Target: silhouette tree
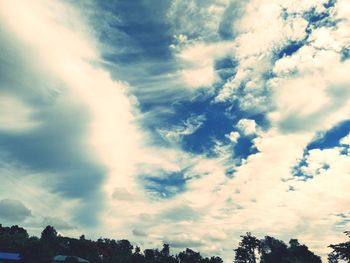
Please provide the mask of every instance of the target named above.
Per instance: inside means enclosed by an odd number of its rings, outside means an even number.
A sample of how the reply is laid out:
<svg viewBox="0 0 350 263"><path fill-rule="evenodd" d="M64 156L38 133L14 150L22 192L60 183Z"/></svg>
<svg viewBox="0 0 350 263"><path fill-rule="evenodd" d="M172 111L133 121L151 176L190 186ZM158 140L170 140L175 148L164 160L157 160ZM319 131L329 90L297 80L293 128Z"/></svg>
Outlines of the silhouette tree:
<svg viewBox="0 0 350 263"><path fill-rule="evenodd" d="M41 237L41 241L50 242L55 242L57 239L57 232L53 226L47 225L43 231L42 230Z"/></svg>
<svg viewBox="0 0 350 263"><path fill-rule="evenodd" d="M261 241L261 254L262 254L261 258L261 262L264 263L287 263L288 261L288 249L286 244L282 241L281 241L269 236L267 236L262 240Z"/></svg>
<svg viewBox="0 0 350 263"><path fill-rule="evenodd" d="M22 258L22 262L31 263L39 262L44 263L50 263L53 256L58 254L71 255L66 261L77 262L77 256L88 259L90 262L99 263L224 263L220 257L207 257L203 258L200 253L188 248L173 257L170 253L170 248L169 244L163 244L162 250L154 249L145 249L143 254L138 246L133 253L133 247L129 241L125 239L117 241L113 239L104 238L100 238L96 241L89 240L83 235L78 239L60 236L52 226L48 226L42 231L40 239L36 237L29 237L26 230L18 226L4 227L0 223L0 249L10 252L20 252ZM262 241L248 233L244 236L242 236L238 248L234 249L235 253L234 263L321 263L321 259L309 250L305 245L301 245L297 239L291 239L288 246L283 242L267 235ZM350 241L329 246L334 250L329 255L329 263L336 263L340 260L344 260L350 263ZM350 232L346 232L346 236L350 237Z"/></svg>
<svg viewBox="0 0 350 263"><path fill-rule="evenodd" d="M26 263L35 263L39 262L44 263L50 263L52 260L52 252L45 246L43 244L37 237L30 237L27 241L25 246L20 250L21 258L22 256L22 261Z"/></svg>
<svg viewBox="0 0 350 263"><path fill-rule="evenodd" d="M207 263L223 263L223 261L220 257L216 257L212 256L214 257L209 258L211 259L207 258L204 259L200 262Z"/></svg>
<svg viewBox="0 0 350 263"><path fill-rule="evenodd" d="M259 254L261 250L261 244L260 240L253 236L252 236L250 232L246 232L248 233L245 236L241 236L242 238L238 248L234 250L235 252L235 257L234 262L237 263L256 263L258 262Z"/></svg>
<svg viewBox="0 0 350 263"><path fill-rule="evenodd" d="M260 240L253 236L248 232L246 236L242 236L242 240L239 244L239 247L234 251L236 252L234 262L237 263L258 263L256 262L265 263L321 263L321 259L309 250L307 246L301 245L297 239L291 239L289 243L290 244L289 248L283 241L281 241L267 235L264 239Z"/></svg>
<svg viewBox="0 0 350 263"><path fill-rule="evenodd" d="M170 249L169 244L163 244L163 249L161 251L161 255L164 257L169 257L170 253Z"/></svg>
<svg viewBox="0 0 350 263"><path fill-rule="evenodd" d="M132 256L132 263L141 263L145 262L144 256L141 254L141 250L140 247L137 246L136 245L135 250Z"/></svg>
<svg viewBox="0 0 350 263"><path fill-rule="evenodd" d="M309 250L307 246L303 245L300 244L297 239L291 239L289 243L290 243L290 247L288 248L289 260L288 262L295 263L303 262L304 263L322 263L321 258Z"/></svg>
<svg viewBox="0 0 350 263"><path fill-rule="evenodd" d="M149 263L153 262L151 263L155 262L155 257L156 259L155 255L155 253L156 255L155 250L151 249L146 249L145 251L144 249L145 262L151 262Z"/></svg>
<svg viewBox="0 0 350 263"><path fill-rule="evenodd" d="M55 255L58 252L59 248L59 241L57 236L57 232L53 226L47 225L43 231L42 231L40 240L41 244L43 250L47 251L51 256L51 257Z"/></svg>
<svg viewBox="0 0 350 263"><path fill-rule="evenodd" d="M333 253L330 253L328 256L328 262L331 263L338 263L339 261L337 255Z"/></svg>
<svg viewBox="0 0 350 263"><path fill-rule="evenodd" d="M337 244L328 246L334 250L329 254L328 259L329 262L332 263L336 263L340 260L344 260L345 261L350 262L350 241L345 242ZM344 233L350 238L350 231L345 231Z"/></svg>
<svg viewBox="0 0 350 263"><path fill-rule="evenodd" d="M9 252L17 252L24 247L28 239L28 234L26 230L16 225L9 227L2 227L1 223L0 225L0 249Z"/></svg>
<svg viewBox="0 0 350 263"><path fill-rule="evenodd" d="M171 254L170 256L170 245L168 244L163 244L163 247L161 251L160 252L159 259L159 263L178 263L178 259L177 261Z"/></svg>
<svg viewBox="0 0 350 263"><path fill-rule="evenodd" d="M178 254L179 262L182 263L196 263L201 262L202 258L200 254L200 253L194 251L188 248L185 251L181 252Z"/></svg>

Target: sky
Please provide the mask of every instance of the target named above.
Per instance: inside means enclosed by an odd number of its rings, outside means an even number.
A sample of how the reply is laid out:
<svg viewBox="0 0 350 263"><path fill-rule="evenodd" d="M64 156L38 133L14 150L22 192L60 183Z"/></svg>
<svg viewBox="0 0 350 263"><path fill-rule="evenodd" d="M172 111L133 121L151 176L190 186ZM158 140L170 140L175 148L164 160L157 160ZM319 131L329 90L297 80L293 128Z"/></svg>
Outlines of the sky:
<svg viewBox="0 0 350 263"><path fill-rule="evenodd" d="M143 248L161 247L162 243L169 243L174 253L188 247L207 255L218 255L230 263L241 235L248 231L261 238L268 234L288 243L289 238L296 238L322 257L329 252L328 244L344 241L343 231L350 229L350 170L350 4L348 0L246 0L136 0L132 1L62 0L0 0L0 222L4 225L19 224L38 236L45 225L52 225L63 235L128 239Z"/></svg>

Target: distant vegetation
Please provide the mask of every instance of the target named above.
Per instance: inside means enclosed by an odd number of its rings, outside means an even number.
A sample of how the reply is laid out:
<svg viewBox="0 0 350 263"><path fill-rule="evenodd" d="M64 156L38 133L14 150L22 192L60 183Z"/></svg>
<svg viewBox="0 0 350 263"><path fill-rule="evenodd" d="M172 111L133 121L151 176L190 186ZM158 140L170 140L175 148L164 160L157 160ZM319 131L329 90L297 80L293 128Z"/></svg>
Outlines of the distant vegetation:
<svg viewBox="0 0 350 263"><path fill-rule="evenodd" d="M170 255L170 248L168 244L164 244L162 249L146 249L142 252L139 246L133 247L128 240L116 240L105 238L101 238L95 241L86 239L83 234L79 239L59 236L53 226L47 226L42 232L40 238L34 236L30 237L25 229L16 225L11 227L3 227L0 223L0 252L13 252L20 253L22 257L22 261L28 263L50 263L55 255L60 255L78 256L86 259L93 263L223 263L222 258L215 256L209 257L202 257L200 253L187 248L186 250L175 255ZM301 244L295 239L291 239L288 247L284 242L268 236L260 240L249 233L241 238L238 248L233 248L233 253L232 257L234 263L321 263L321 258L309 250L307 246ZM329 254L328 259L329 263L344 262L350 262L350 241L329 246L333 251ZM345 233L350 239L350 231Z"/></svg>

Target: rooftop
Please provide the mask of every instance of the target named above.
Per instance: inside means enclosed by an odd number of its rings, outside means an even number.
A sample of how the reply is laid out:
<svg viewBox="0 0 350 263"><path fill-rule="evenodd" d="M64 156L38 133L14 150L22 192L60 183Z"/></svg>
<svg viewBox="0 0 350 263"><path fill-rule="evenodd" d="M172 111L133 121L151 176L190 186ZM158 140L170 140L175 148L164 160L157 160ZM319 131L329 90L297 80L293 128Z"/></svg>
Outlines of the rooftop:
<svg viewBox="0 0 350 263"><path fill-rule="evenodd" d="M85 259L75 256L59 255L56 256L52 259L57 262L65 262L67 258L72 257L77 258L79 263L89 263L89 261Z"/></svg>
<svg viewBox="0 0 350 263"><path fill-rule="evenodd" d="M12 260L19 261L20 259L20 254L18 253L14 253L0 252L0 260Z"/></svg>

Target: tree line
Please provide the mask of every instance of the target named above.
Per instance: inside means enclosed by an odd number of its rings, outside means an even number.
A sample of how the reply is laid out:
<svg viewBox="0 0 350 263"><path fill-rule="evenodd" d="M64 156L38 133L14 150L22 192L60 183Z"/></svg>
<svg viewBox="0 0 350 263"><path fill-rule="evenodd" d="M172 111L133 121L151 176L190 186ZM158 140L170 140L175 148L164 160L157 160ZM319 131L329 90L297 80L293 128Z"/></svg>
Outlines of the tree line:
<svg viewBox="0 0 350 263"><path fill-rule="evenodd" d="M53 226L48 226L42 231L40 237L29 236L25 229L16 225L9 227L3 227L0 223L0 252L7 252L20 253L23 262L30 263L50 263L55 255L64 255L73 256L67 258L66 262L77 262L76 256L89 260L92 263L223 263L223 261L219 256L203 257L200 253L188 248L174 255L170 254L170 248L169 244L163 244L162 249L146 249L142 251L140 247L134 246L126 239L118 240L106 238L100 238L95 241L87 239L83 235L78 239L59 235ZM233 263L322 263L321 258L309 250L307 246L299 243L297 239L291 239L288 246L282 241L269 236L259 239L249 233L241 237L238 247L233 249ZM346 262L350 262L350 241L342 243L329 245L332 251L328 256L328 263ZM350 231L345 233L350 239Z"/></svg>

